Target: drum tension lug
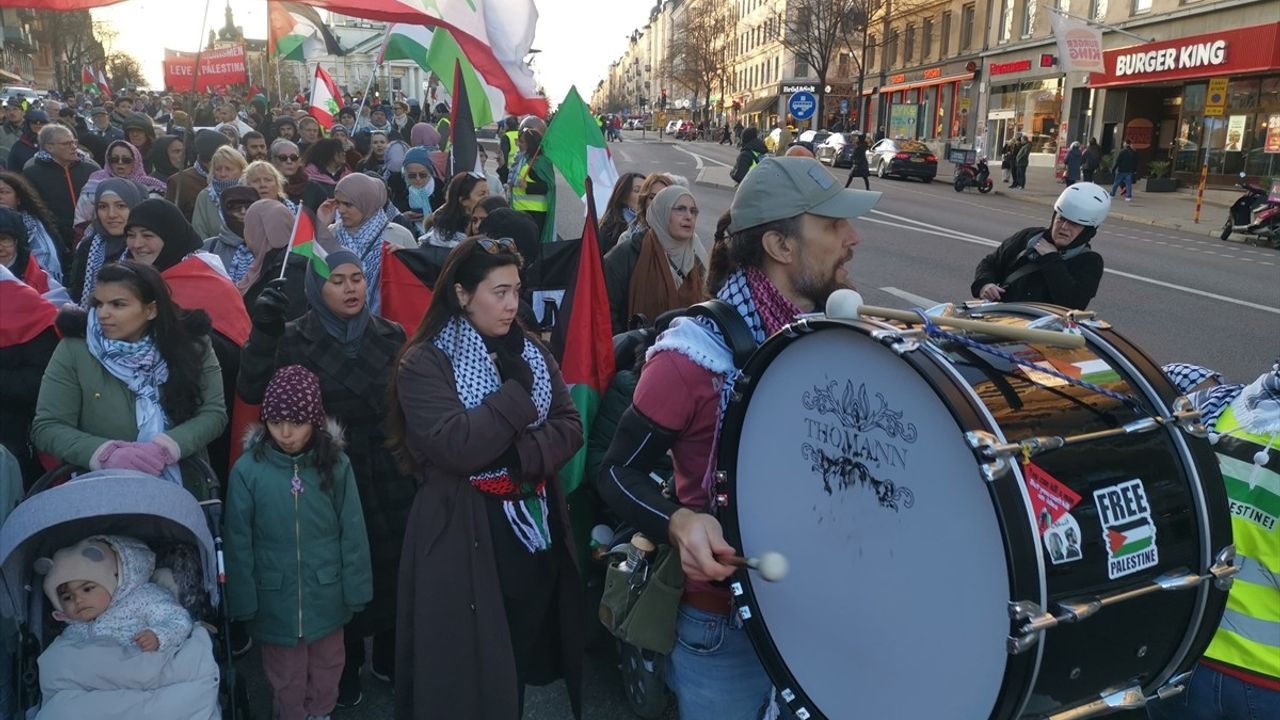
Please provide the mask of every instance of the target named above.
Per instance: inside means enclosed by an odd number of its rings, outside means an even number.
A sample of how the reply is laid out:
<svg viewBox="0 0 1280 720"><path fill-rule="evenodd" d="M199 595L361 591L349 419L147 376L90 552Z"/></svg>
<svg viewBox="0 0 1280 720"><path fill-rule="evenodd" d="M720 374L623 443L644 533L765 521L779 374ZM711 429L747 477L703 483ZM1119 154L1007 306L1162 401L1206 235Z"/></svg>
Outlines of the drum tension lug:
<svg viewBox="0 0 1280 720"><path fill-rule="evenodd" d="M1010 468L1008 455L998 451L999 443L995 436L985 431L971 431L964 434L966 442L980 459L984 461L980 466L980 470L984 479L989 483L1001 478L1007 474Z"/></svg>
<svg viewBox="0 0 1280 720"><path fill-rule="evenodd" d="M1216 555L1214 564L1209 569L1209 573L1213 576L1216 588L1222 591L1227 591L1232 587L1235 575L1239 572L1240 568L1236 563L1237 556L1234 544L1230 544L1225 547Z"/></svg>

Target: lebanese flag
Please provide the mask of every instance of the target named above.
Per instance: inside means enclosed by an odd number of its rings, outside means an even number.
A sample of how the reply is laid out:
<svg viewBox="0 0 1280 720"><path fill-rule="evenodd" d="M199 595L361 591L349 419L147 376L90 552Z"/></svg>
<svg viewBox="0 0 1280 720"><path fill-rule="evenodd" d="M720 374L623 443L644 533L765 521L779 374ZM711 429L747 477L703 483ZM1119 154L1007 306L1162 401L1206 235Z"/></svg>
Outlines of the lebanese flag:
<svg viewBox="0 0 1280 720"><path fill-rule="evenodd" d="M104 98L108 100L112 99L112 93L103 69L99 69L97 74L98 82L98 86Z"/></svg>
<svg viewBox="0 0 1280 720"><path fill-rule="evenodd" d="M562 319L553 330L552 349L560 361L562 375L581 418L584 437L583 445L561 472L561 479L566 496L583 483L585 474L587 438L603 395L609 386L615 372L609 305L597 235L598 223L594 203L588 203L588 214L579 246L576 280L568 290L560 307L559 314ZM591 180L587 178L587 192L591 193Z"/></svg>
<svg viewBox="0 0 1280 720"><path fill-rule="evenodd" d="M317 63L313 81L308 112L313 117L327 130L332 127L339 110L338 98L342 96L334 79Z"/></svg>
<svg viewBox="0 0 1280 720"><path fill-rule="evenodd" d="M448 30L484 81L502 92L507 113L515 115L530 114L545 118L548 113L548 101L538 92L535 76L525 59L531 50L538 17L535 0L360 0L299 0L306 4L333 12L367 19L444 28Z"/></svg>
<svg viewBox="0 0 1280 720"><path fill-rule="evenodd" d="M0 315L0 348L7 348L27 343L54 325L57 309L36 290L19 279L6 266L0 266L0 308L4 308Z"/></svg>

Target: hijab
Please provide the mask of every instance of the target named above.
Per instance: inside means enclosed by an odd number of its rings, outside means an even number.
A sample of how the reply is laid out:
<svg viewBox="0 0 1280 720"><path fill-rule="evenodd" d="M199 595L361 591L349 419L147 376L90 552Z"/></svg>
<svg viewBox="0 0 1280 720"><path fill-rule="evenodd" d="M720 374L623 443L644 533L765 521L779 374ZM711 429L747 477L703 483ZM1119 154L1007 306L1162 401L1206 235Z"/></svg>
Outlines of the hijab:
<svg viewBox="0 0 1280 720"><path fill-rule="evenodd" d="M351 318L342 318L335 313L325 304L322 294L322 288L327 280L318 273L312 263L308 263L305 284L305 294L312 312L325 330L340 346L346 358L353 358L358 355L362 345L363 336L369 323L370 309L367 301L362 307L358 315ZM362 267L360 258L350 251L343 248L328 254L324 261L331 272L346 263Z"/></svg>
<svg viewBox="0 0 1280 720"><path fill-rule="evenodd" d="M127 148L133 158L130 173L126 179L131 180L145 187L148 191L163 194L166 190L166 183L146 174L142 155L138 148L125 140L117 140L110 143L107 147L105 157L108 161L113 149L119 147ZM88 196L94 195L97 185L105 180L118 177L111 171L109 161L107 167L91 173L81 193Z"/></svg>
<svg viewBox="0 0 1280 720"><path fill-rule="evenodd" d="M407 191L409 208L418 211L425 215L431 214L433 208L430 199L436 189L435 169L428 150L422 147L414 147L405 154L400 170ZM429 176L426 184L420 188L413 185L406 176L408 164L418 164L427 169Z"/></svg>
<svg viewBox="0 0 1280 720"><path fill-rule="evenodd" d="M113 196L119 197L130 209L130 217L135 208L147 198L147 190L131 180L120 178L110 178L99 183L94 194L94 216L89 232L81 242L90 242L81 297L81 307L87 307L93 295L98 271L108 262L115 262L121 258L127 249L124 234L112 236L101 224L96 209L98 204L104 197Z"/></svg>
<svg viewBox="0 0 1280 720"><path fill-rule="evenodd" d="M0 233L12 237L16 245L15 250L16 254L12 264L8 267L12 273L21 280L26 272L31 252L28 234L25 223L20 212L4 207L0 207Z"/></svg>
<svg viewBox="0 0 1280 720"><path fill-rule="evenodd" d="M446 176L447 156L440 148L441 137L437 129L426 123L419 122L413 126L410 132L411 142L414 147L426 148L428 155L435 167L437 176L442 177Z"/></svg>
<svg viewBox="0 0 1280 720"><path fill-rule="evenodd" d="M696 233L688 242L677 241L670 235L668 230L672 209L681 198L687 196L694 199L688 188L682 186L674 185L659 192L649 204L646 214L646 222L650 231L654 233L669 261L674 279L677 283L683 282L683 277L688 275L698 261L706 269L708 263L707 250Z"/></svg>
<svg viewBox="0 0 1280 720"><path fill-rule="evenodd" d="M262 273L265 256L271 250L285 247L289 244L294 218L293 214L283 203L270 199L261 199L253 203L246 213L244 223L244 244L253 254L254 258L245 275L236 285L242 295L256 283Z"/></svg>
<svg viewBox="0 0 1280 720"><path fill-rule="evenodd" d="M340 193L359 209L363 216L360 226L351 231L340 222L336 225L335 234L341 246L352 251L359 257L368 283L368 304L373 312L378 312L380 305L380 294L379 287L382 259L382 235L389 222L383 209L387 202L386 185L379 180L363 174L355 173L348 175L338 182L334 191L335 196Z"/></svg>
<svg viewBox="0 0 1280 720"><path fill-rule="evenodd" d="M199 251L203 245L195 230L179 208L168 200L153 198L144 201L131 210L126 230L132 227L141 227L154 233L165 242L154 263L155 270L162 273L178 264L190 254Z"/></svg>
<svg viewBox="0 0 1280 720"><path fill-rule="evenodd" d="M153 144L148 158L153 168L154 177L165 180L172 175L180 172L183 168L174 166L170 161L168 155L169 146L176 141L182 141L182 138L171 135L166 135L157 139Z"/></svg>
<svg viewBox="0 0 1280 720"><path fill-rule="evenodd" d="M342 178L335 186L335 194L340 192L351 201L362 214L366 220L385 206L387 196L385 184L373 177L360 173L353 173Z"/></svg>

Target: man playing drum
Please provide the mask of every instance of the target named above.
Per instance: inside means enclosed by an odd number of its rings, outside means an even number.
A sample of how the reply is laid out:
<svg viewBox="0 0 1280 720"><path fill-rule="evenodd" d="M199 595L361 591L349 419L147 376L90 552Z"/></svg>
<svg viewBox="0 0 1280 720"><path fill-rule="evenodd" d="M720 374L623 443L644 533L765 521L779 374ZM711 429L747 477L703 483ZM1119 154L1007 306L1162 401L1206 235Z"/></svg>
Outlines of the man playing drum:
<svg viewBox="0 0 1280 720"><path fill-rule="evenodd" d="M725 541L720 523L710 511L712 467L722 416L734 377L732 354L712 322L686 317L676 319L650 350L632 402L620 423L597 482L600 493L618 515L651 538L668 540L679 549L685 581L668 675L682 717L754 720L773 702L772 685L733 607L726 581L738 568L720 561L738 553ZM758 344L794 320L798 314L820 310L833 290L849 286L848 267L859 239L850 221L872 209L881 193L842 189L818 162L804 157L766 158L744 179L721 226L729 232L712 248L707 291L735 308ZM668 450L674 460L676 501L666 498L648 475Z"/></svg>

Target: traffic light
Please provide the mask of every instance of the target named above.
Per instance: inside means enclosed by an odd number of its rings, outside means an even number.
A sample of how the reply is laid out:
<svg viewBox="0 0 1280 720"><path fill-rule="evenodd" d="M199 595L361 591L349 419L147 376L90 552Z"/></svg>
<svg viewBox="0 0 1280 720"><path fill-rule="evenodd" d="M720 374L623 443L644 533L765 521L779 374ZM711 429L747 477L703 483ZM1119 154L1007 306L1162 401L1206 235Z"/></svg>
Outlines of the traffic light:
<svg viewBox="0 0 1280 720"><path fill-rule="evenodd" d="M667 105L667 91L664 87L661 91L660 103L660 107L664 109Z"/></svg>

